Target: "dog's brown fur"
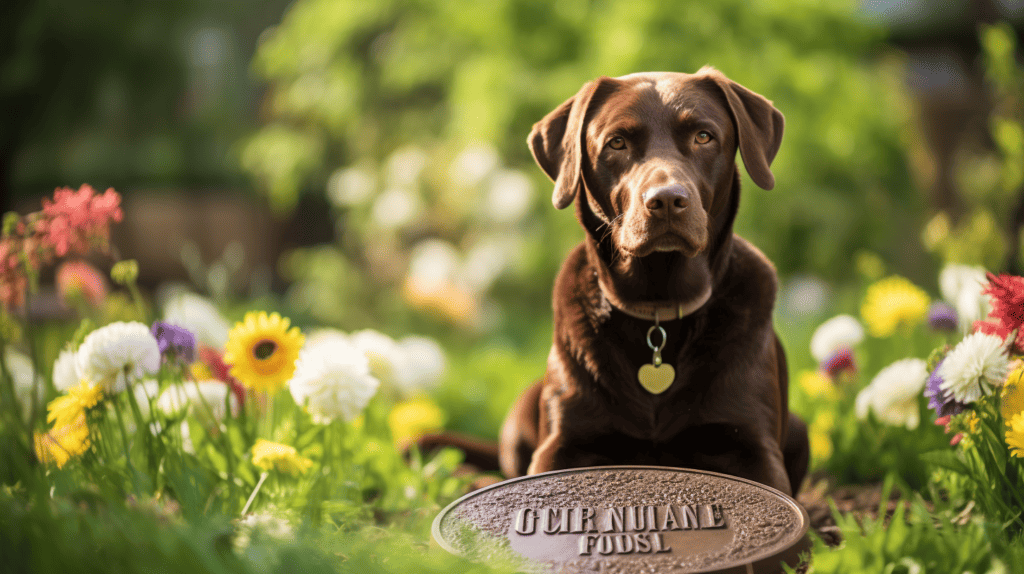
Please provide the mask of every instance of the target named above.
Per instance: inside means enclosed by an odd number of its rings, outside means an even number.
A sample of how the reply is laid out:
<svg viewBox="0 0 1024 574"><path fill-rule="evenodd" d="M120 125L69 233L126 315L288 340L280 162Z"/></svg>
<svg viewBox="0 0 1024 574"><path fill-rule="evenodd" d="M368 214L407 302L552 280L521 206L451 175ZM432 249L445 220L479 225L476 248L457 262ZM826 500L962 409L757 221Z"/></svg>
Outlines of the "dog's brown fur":
<svg viewBox="0 0 1024 574"><path fill-rule="evenodd" d="M505 420L497 450L501 471L509 477L567 468L616 464L650 464L711 470L752 479L792 495L799 487L809 462L806 425L788 410L788 379L784 352L771 322L777 285L774 267L756 248L732 232L740 195L737 148L753 181L766 190L775 186L769 167L781 143L784 116L765 99L707 67L696 74L648 73L594 80L535 125L528 141L539 166L556 182L552 202L561 209L573 203L587 238L568 255L553 290L554 336L545 376L520 397ZM637 370L653 358L645 339L653 321L635 317L682 306L689 313L680 320L658 313L668 338L662 356L676 371L675 382L662 394L651 394L637 383ZM422 449L449 443L462 447L479 467L492 467L494 447L448 434L423 437Z"/></svg>

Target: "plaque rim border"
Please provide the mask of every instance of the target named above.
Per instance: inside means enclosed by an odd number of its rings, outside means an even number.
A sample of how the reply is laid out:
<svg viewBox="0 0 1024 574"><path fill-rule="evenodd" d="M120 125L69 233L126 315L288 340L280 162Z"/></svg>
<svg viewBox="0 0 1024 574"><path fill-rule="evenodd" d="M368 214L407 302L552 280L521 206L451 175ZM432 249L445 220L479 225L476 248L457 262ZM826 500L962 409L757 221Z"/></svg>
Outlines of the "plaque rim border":
<svg viewBox="0 0 1024 574"><path fill-rule="evenodd" d="M795 498L776 489L753 480L717 472L681 467L672 467L652 465L609 465L583 467L557 470L507 479L467 493L447 505L435 516L431 526L431 535L434 541L446 551L456 556L465 557L463 553L454 549L440 533L441 522L456 506L474 497L507 484L551 476L573 474L587 471L648 470L679 472L707 475L743 483L762 489L775 495L790 506L796 509L801 518L799 532L789 546L771 554L756 553L748 560L724 563L713 569L690 571L694 574L720 572L732 568L748 566L752 572L761 567L760 562L777 557L782 561L786 555L797 555L801 552L810 549L807 533L809 529L810 519L806 510Z"/></svg>

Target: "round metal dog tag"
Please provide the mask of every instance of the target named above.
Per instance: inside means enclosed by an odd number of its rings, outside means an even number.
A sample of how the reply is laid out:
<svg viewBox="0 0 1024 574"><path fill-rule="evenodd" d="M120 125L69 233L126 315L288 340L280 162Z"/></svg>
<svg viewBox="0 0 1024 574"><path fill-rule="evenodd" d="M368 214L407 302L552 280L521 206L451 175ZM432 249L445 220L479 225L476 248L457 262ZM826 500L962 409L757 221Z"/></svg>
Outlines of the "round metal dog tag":
<svg viewBox="0 0 1024 574"><path fill-rule="evenodd" d="M555 471L501 482L467 494L444 509L433 522L433 538L448 551L479 561L508 563L529 572L600 573L698 573L775 574L783 571L782 562L796 568L800 563L800 553L809 551L808 514L790 496L755 482L718 473L662 467L612 466Z"/></svg>

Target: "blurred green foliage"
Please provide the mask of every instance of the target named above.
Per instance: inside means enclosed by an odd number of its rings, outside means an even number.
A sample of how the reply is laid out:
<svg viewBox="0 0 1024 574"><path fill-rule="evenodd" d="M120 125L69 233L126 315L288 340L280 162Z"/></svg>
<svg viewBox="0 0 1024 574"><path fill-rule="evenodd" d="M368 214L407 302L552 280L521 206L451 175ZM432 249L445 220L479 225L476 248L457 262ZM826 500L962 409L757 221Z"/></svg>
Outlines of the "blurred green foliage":
<svg viewBox="0 0 1024 574"><path fill-rule="evenodd" d="M848 254L865 247L905 266L921 266L915 231L922 201L909 184L900 134L901 123L909 114L897 76L898 60L879 60L884 32L856 15L857 2L778 1L697 3L555 1L377 2L299 0L289 9L280 25L266 35L254 59L254 70L270 83L265 107L268 123L248 140L242 152L243 164L279 210L290 210L302 193L326 194L332 201L341 231L340 258L357 267L367 261L371 285L394 285L407 277L411 251L426 238L442 238L465 256L482 234L505 234L518 254L515 273L503 272L491 292L507 315L543 321L552 278L566 251L582 236L570 213L557 213L546 199L551 184L533 164L524 141L532 124L594 77L646 70L694 71L708 63L770 100L787 116L786 135L773 167L778 186L763 192L747 180L736 229L766 252L782 273L811 272L833 280L851 276ZM526 177L531 186L529 209L514 225L487 219L483 205L495 193L494 170ZM390 307L374 289L346 315L328 318L345 326ZM405 208L415 214L397 224L381 225L381 215ZM290 279L301 282L320 272L291 267ZM363 179L360 193L348 193L354 173ZM398 202L389 192L397 187L405 194Z"/></svg>

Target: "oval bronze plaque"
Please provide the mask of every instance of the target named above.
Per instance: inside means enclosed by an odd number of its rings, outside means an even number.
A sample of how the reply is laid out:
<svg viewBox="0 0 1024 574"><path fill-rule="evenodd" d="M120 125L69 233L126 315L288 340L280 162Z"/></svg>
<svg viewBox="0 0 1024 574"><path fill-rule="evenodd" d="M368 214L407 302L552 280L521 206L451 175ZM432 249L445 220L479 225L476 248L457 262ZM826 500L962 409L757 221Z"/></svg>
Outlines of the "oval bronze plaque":
<svg viewBox="0 0 1024 574"><path fill-rule="evenodd" d="M445 550L479 561L510 561L517 567L533 572L669 573L779 573L782 561L795 568L800 562L799 554L809 549L807 512L789 496L753 481L712 472L662 467L634 466L608 466L556 471L508 480L468 493L445 508L434 520L432 532L435 539Z"/></svg>

